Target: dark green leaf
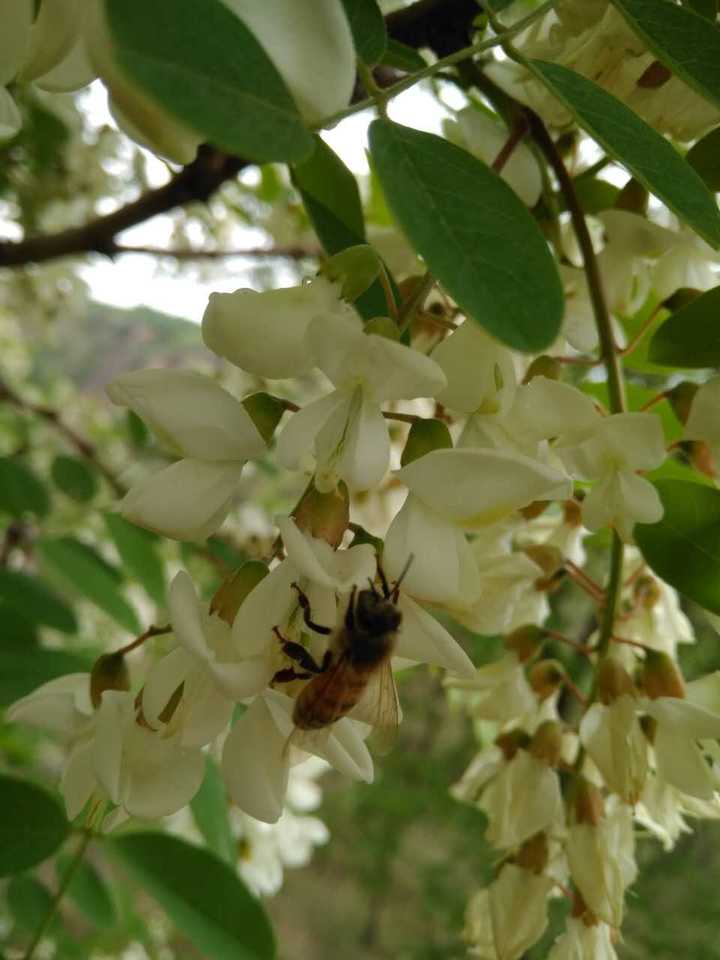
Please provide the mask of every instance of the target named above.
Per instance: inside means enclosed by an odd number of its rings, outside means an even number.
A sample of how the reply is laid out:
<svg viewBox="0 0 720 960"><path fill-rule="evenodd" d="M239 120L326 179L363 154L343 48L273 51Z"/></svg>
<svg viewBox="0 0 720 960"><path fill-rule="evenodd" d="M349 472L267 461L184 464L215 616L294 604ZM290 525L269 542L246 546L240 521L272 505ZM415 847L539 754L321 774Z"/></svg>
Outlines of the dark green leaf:
<svg viewBox="0 0 720 960"><path fill-rule="evenodd" d="M34 932L39 926L51 909L53 898L47 887L32 877L21 875L12 878L8 885L6 893L8 907L17 926L27 932Z"/></svg>
<svg viewBox="0 0 720 960"><path fill-rule="evenodd" d="M526 64L574 115L580 125L609 153L628 169L637 179L698 233L714 246L720 245L720 215L714 198L696 172L665 139L616 98L579 74L557 64L530 59Z"/></svg>
<svg viewBox="0 0 720 960"><path fill-rule="evenodd" d="M648 358L653 362L665 366L703 369L720 365L720 285L706 292L677 311L658 328L649 345Z"/></svg>
<svg viewBox="0 0 720 960"><path fill-rule="evenodd" d="M35 623L51 627L65 633L74 633L77 628L77 623L72 609L51 590L41 579L18 571L3 569L0 573L0 599L22 615Z"/></svg>
<svg viewBox="0 0 720 960"><path fill-rule="evenodd" d="M267 54L244 23L219 0L155 0L150 4L142 0L107 0L107 11L117 62L130 78L179 120L220 148L255 161L297 161L311 153L312 142L288 90Z"/></svg>
<svg viewBox="0 0 720 960"><path fill-rule="evenodd" d="M516 349L537 352L551 345L559 331L563 309L562 291L557 269L543 236L527 209L502 179L469 153L437 136L397 125L385 120L376 120L369 129L372 158L389 206L403 230L432 273L466 313L504 343Z"/></svg>
<svg viewBox="0 0 720 960"><path fill-rule="evenodd" d="M668 0L613 0L614 4L623 15L631 27L648 45L663 63L692 87L702 96L720 106L720 31L709 23L706 17L686 7L681 7Z"/></svg>
<svg viewBox="0 0 720 960"><path fill-rule="evenodd" d="M94 866L85 859L77 867L67 889L67 894L90 921L97 926L103 928L111 927L116 923L117 915L115 904L108 886ZM72 858L67 855L60 855L56 860L58 884L66 874Z"/></svg>
<svg viewBox="0 0 720 960"><path fill-rule="evenodd" d="M68 834L70 828L59 802L46 791L30 783L0 774L0 876L10 876L32 867L46 859L62 844Z"/></svg>
<svg viewBox="0 0 720 960"><path fill-rule="evenodd" d="M309 159L293 168L293 180L301 195L306 211L323 247L328 254L333 255L349 247L365 243L365 227L361 200L356 179L340 159L319 136L315 136L315 151ZM365 318L385 314L387 309L383 292L377 283L358 300L358 309Z"/></svg>
<svg viewBox="0 0 720 960"><path fill-rule="evenodd" d="M63 650L40 647L30 642L10 639L3 636L0 646L0 705L5 706L26 695L44 683L69 673L90 671L92 664L90 659L78 654Z"/></svg>
<svg viewBox="0 0 720 960"><path fill-rule="evenodd" d="M228 798L223 778L216 762L209 755L206 759L206 771L202 786L191 802L191 809L196 825L204 837L210 850L232 866L236 864L238 858L237 847L231 831L228 815Z"/></svg>
<svg viewBox="0 0 720 960"><path fill-rule="evenodd" d="M143 448L148 446L150 438L150 432L142 419L136 414L132 410L128 410L125 415L126 427L130 441L135 448Z"/></svg>
<svg viewBox="0 0 720 960"><path fill-rule="evenodd" d="M686 160L697 172L712 192L720 192L720 126L710 132L704 137L695 143L686 155Z"/></svg>
<svg viewBox="0 0 720 960"><path fill-rule="evenodd" d="M374 65L380 60L385 52L387 44L387 35L383 15L376 0L341 0L349 23L357 56L367 65Z"/></svg>
<svg viewBox="0 0 720 960"><path fill-rule="evenodd" d="M715 21L718 11L718 4L717 0L684 0L684 5L693 10L698 14L710 20Z"/></svg>
<svg viewBox="0 0 720 960"><path fill-rule="evenodd" d="M2 639L0 643L0 651L3 643L14 643L18 642L27 647L34 645L38 641L37 624L30 616L11 606L3 600L0 604L0 623L2 623Z"/></svg>
<svg viewBox="0 0 720 960"><path fill-rule="evenodd" d="M126 630L132 633L139 633L141 628L136 612L120 592L119 586L120 578L116 570L91 547L71 537L39 539L35 547L46 568L58 582L63 583L98 606Z"/></svg>
<svg viewBox="0 0 720 960"><path fill-rule="evenodd" d="M166 589L164 564L157 551L155 538L142 529L126 521L120 514L109 512L104 514L105 524L125 567L130 574L141 583L148 594L158 606L164 606L166 602Z"/></svg>
<svg viewBox="0 0 720 960"><path fill-rule="evenodd" d="M680 592L711 612L720 614L720 491L714 488L681 480L669 479L655 482L664 507L664 515L661 521L653 525L636 524L633 535L646 561L656 574Z"/></svg>
<svg viewBox="0 0 720 960"><path fill-rule="evenodd" d="M415 49L400 42L391 37L388 37L386 50L381 60L382 64L406 73L412 73L426 68L428 64L423 58Z"/></svg>
<svg viewBox="0 0 720 960"><path fill-rule="evenodd" d="M275 955L274 939L271 927L261 904L252 896L231 867L206 850L191 845L173 836L149 832L121 837L107 842L107 848L118 857L136 882L157 900L172 921L195 945L207 960L271 960Z"/></svg>
<svg viewBox="0 0 720 960"><path fill-rule="evenodd" d="M16 458L0 457L0 513L5 513L15 518L20 518L28 512L40 517L45 517L51 507L45 485L30 468Z"/></svg>
<svg viewBox="0 0 720 960"><path fill-rule="evenodd" d="M54 459L51 466L51 475L54 482L66 495L79 502L86 502L92 499L97 491L97 481L95 473L88 467L86 463L78 458L58 454Z"/></svg>

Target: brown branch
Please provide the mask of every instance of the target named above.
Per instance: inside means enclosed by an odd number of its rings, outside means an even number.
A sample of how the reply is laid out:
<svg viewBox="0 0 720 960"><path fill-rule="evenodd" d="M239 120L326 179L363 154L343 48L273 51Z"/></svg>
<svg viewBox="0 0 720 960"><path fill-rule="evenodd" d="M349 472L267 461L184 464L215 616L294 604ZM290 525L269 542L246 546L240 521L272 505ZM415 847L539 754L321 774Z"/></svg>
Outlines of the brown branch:
<svg viewBox="0 0 720 960"><path fill-rule="evenodd" d="M222 259L236 257L246 257L255 259L272 258L283 258L297 260L307 258L317 258L321 256L321 250L293 246L264 248L253 248L232 250L222 249L168 249L153 246L114 244L113 249L113 255L142 254L172 258L179 261Z"/></svg>

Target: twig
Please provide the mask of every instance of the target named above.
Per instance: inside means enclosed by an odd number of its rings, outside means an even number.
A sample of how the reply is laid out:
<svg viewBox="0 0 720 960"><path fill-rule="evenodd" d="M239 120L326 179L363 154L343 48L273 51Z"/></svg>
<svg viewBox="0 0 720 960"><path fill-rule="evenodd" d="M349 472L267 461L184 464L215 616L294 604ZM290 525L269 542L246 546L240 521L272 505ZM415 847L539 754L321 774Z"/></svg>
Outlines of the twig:
<svg viewBox="0 0 720 960"><path fill-rule="evenodd" d="M255 259L274 258L280 258L296 260L307 258L317 258L322 255L320 250L293 246L264 248L232 249L168 249L152 246L113 244L112 255L141 254L172 258L179 261L224 259L238 257L243 257Z"/></svg>
<svg viewBox="0 0 720 960"><path fill-rule="evenodd" d="M173 630L170 624L160 627L152 625L145 631L132 641L125 646L114 652L113 656L121 657L132 651L145 643L147 640L157 636L168 634Z"/></svg>
<svg viewBox="0 0 720 960"><path fill-rule="evenodd" d="M492 164L492 168L496 173L500 174L516 148L521 142L528 130L528 125L524 116L520 115L512 126L509 132L508 138L498 154Z"/></svg>

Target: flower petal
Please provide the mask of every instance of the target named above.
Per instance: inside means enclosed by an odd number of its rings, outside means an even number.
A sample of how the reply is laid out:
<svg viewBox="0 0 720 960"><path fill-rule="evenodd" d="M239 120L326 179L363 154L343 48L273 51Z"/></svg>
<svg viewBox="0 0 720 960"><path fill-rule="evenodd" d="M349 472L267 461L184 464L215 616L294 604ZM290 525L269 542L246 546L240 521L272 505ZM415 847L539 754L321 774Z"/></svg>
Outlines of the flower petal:
<svg viewBox="0 0 720 960"><path fill-rule="evenodd" d="M470 414L480 408L505 410L511 402L516 385L516 378L512 354L507 348L489 336L473 321L467 320L439 344L432 353L432 358L442 369L447 379L447 386L435 395L438 401L451 409Z"/></svg>
<svg viewBox="0 0 720 960"><path fill-rule="evenodd" d="M460 645L440 623L409 596L401 591L398 604L403 616L395 650L395 655L417 662L423 662L444 667L452 676L471 678L475 676L475 666Z"/></svg>

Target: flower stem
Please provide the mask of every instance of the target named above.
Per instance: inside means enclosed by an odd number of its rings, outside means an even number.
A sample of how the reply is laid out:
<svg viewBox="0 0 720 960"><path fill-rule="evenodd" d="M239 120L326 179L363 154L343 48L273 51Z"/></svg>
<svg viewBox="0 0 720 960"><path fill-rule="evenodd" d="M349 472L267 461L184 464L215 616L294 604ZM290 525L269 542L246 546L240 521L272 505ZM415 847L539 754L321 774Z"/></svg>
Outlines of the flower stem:
<svg viewBox="0 0 720 960"><path fill-rule="evenodd" d="M90 831L84 831L81 841L61 880L58 888L50 904L47 912L40 923L24 956L24 960L31 960L35 953L36 949L58 911L60 903L84 857L85 853L93 835Z"/></svg>

